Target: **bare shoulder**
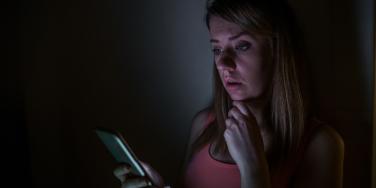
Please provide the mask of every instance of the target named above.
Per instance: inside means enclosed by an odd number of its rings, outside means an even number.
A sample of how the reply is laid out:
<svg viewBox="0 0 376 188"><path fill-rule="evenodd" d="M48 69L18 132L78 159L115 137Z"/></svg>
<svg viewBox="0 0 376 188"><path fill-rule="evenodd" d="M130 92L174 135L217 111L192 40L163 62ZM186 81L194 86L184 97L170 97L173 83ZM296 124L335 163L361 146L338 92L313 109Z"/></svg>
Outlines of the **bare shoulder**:
<svg viewBox="0 0 376 188"><path fill-rule="evenodd" d="M343 165L345 145L343 140L339 133L334 129L330 126L326 124L319 124L312 133L307 144L306 150L301 164L298 169L295 187L333 187L337 188L342 187Z"/></svg>
<svg viewBox="0 0 376 188"><path fill-rule="evenodd" d="M315 154L315 156L319 156L324 155L330 157L335 157L344 153L345 145L343 139L339 133L329 125L325 124L320 124L316 129L311 136L309 141L308 143L307 150L306 152Z"/></svg>
<svg viewBox="0 0 376 188"><path fill-rule="evenodd" d="M196 113L192 120L192 122L189 135L189 139L187 145L185 157L183 165L183 168L185 168L188 162L189 158L192 153L192 147L193 143L203 131L205 126L205 122L207 121L208 116L212 113L210 109L208 108L206 108Z"/></svg>
<svg viewBox="0 0 376 188"><path fill-rule="evenodd" d="M192 120L192 122L190 134L190 142L193 142L202 132L204 128L208 117L212 112L209 108L206 108L196 113Z"/></svg>

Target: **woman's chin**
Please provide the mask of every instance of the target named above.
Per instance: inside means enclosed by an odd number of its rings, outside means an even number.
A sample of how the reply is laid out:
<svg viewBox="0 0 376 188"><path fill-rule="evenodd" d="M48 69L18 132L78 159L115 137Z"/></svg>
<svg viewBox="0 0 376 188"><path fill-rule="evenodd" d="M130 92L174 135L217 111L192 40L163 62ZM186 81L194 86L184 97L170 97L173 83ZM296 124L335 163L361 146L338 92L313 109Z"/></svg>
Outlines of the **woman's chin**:
<svg viewBox="0 0 376 188"><path fill-rule="evenodd" d="M247 95L235 94L229 94L230 98L234 101L241 101L252 100L257 99L261 96L251 96Z"/></svg>
<svg viewBox="0 0 376 188"><path fill-rule="evenodd" d="M249 97L244 96L240 95L233 95L235 94L231 95L230 93L230 98L234 101L240 101L248 99Z"/></svg>

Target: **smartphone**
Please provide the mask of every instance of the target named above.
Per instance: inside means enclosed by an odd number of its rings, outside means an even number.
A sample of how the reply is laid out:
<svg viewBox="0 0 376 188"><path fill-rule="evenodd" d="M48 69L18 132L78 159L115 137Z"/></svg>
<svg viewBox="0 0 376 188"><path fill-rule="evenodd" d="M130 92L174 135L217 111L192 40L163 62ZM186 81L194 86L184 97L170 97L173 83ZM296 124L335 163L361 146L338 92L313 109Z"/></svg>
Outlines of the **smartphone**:
<svg viewBox="0 0 376 188"><path fill-rule="evenodd" d="M136 175L144 177L148 175L147 174L145 170L140 163L136 156L133 152L130 147L125 140L121 135L121 134L115 131L108 130L101 128L96 128L95 131L97 135L104 144L108 150L118 163L126 163L130 165L131 167L131 172Z"/></svg>

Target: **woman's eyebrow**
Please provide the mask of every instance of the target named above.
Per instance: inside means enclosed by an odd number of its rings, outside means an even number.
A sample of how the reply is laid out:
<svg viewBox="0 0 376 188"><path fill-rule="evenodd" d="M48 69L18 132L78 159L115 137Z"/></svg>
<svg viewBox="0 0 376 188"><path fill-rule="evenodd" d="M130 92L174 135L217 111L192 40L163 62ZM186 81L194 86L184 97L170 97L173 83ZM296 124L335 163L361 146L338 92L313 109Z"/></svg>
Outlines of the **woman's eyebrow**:
<svg viewBox="0 0 376 188"><path fill-rule="evenodd" d="M240 36L244 35L248 35L249 34L245 31L243 31L233 36L229 37L229 40L233 40L240 37ZM210 42L213 43L217 43L220 41L216 39L210 39Z"/></svg>

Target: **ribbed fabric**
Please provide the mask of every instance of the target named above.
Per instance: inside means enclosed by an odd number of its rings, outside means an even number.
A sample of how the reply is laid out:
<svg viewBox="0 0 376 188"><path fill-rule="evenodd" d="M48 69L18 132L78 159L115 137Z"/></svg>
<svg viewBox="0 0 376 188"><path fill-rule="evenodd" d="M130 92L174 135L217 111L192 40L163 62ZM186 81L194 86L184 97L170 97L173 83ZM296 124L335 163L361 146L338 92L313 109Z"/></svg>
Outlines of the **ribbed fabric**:
<svg viewBox="0 0 376 188"><path fill-rule="evenodd" d="M187 167L184 178L184 188L240 188L241 186L240 172L236 164L231 164L222 162L215 159L209 154L210 144L206 144L203 148L194 154ZM284 164L280 165L277 169L275 166L271 172L272 188L285 188L289 187L289 183L303 156L304 150L305 147L301 147L300 151L294 159L287 160ZM205 129L215 118L212 112L207 119L205 125ZM311 133L313 125L307 132ZM305 146L306 141L303 141L303 146ZM305 138L309 138L306 135Z"/></svg>

